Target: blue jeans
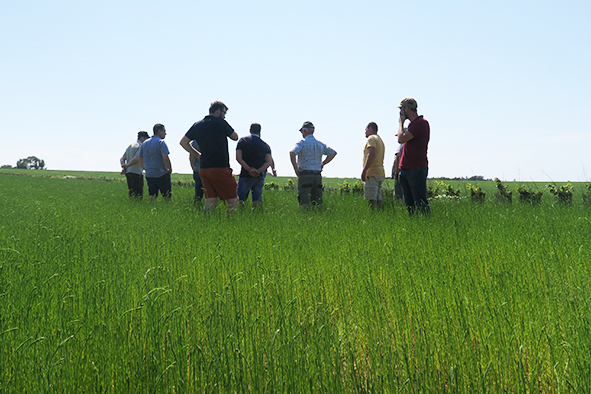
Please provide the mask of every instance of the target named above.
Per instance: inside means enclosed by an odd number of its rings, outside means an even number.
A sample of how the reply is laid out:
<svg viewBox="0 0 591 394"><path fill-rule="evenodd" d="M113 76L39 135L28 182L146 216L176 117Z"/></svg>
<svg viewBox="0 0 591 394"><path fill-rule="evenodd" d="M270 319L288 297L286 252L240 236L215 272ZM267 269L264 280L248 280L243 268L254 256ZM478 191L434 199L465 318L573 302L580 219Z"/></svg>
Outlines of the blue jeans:
<svg viewBox="0 0 591 394"><path fill-rule="evenodd" d="M427 198L427 182L428 168L419 168L417 169L401 169L399 175L399 180L402 187L404 200L410 215L413 215L417 210L426 215L430 214L430 209Z"/></svg>
<svg viewBox="0 0 591 394"><path fill-rule="evenodd" d="M265 180L265 174L263 173L258 177L254 178L244 177L240 177L238 182L237 191L238 196L240 201L242 202L246 201L248 197L251 190L252 190L252 201L257 201L262 202L262 193Z"/></svg>
<svg viewBox="0 0 591 394"><path fill-rule="evenodd" d="M198 170L197 172L193 172L193 177L195 184L195 195L194 199L196 203L202 200L204 192L203 191L203 187L201 179L199 175Z"/></svg>

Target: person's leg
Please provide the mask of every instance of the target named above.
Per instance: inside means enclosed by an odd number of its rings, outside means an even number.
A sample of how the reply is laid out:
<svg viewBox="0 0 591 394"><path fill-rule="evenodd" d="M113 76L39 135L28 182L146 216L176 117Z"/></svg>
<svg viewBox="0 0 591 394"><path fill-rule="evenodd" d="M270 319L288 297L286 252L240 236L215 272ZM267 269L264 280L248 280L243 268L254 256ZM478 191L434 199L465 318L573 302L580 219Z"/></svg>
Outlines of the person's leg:
<svg viewBox="0 0 591 394"><path fill-rule="evenodd" d="M131 184L130 189L130 197L142 198L143 196L143 175L133 173L129 173L128 181L128 185Z"/></svg>
<svg viewBox="0 0 591 394"><path fill-rule="evenodd" d="M216 204L217 200L217 197L213 198L205 198L204 201L204 206L203 208L204 212L213 212L215 209Z"/></svg>
<svg viewBox="0 0 591 394"><path fill-rule="evenodd" d="M322 205L323 201L323 193L322 176L319 174L315 174L311 176L312 180L311 199L311 203L318 206Z"/></svg>
<svg viewBox="0 0 591 394"><path fill-rule="evenodd" d="M158 188L156 180L156 178L146 177L147 182L148 186L149 200L150 202L154 202L158 195Z"/></svg>
<svg viewBox="0 0 591 394"><path fill-rule="evenodd" d="M236 211L238 206L239 198L237 197L234 198L229 200L227 200L227 213L230 214Z"/></svg>
<svg viewBox="0 0 591 394"><path fill-rule="evenodd" d="M262 194L265 181L265 174L263 174L257 178L254 178L254 181L252 187L252 195L253 207L258 208L262 205Z"/></svg>
<svg viewBox="0 0 591 394"><path fill-rule="evenodd" d="M128 176L128 185L130 185L130 197L141 198L143 195L143 176L139 174L131 173L127 174Z"/></svg>
<svg viewBox="0 0 591 394"><path fill-rule="evenodd" d="M410 215L414 214L414 203L413 196L410 184L408 179L412 170L401 169L399 176L399 181L401 186L404 202Z"/></svg>
<svg viewBox="0 0 591 394"><path fill-rule="evenodd" d="M376 201L376 207L381 208L383 208L383 197L382 193L383 181L386 179L383 177L376 177L377 186Z"/></svg>
<svg viewBox="0 0 591 394"><path fill-rule="evenodd" d="M243 177L239 177L237 188L237 193L239 200L241 204L245 203L248 198L249 195L253 184L253 178Z"/></svg>
<svg viewBox="0 0 591 394"><path fill-rule="evenodd" d="M311 179L311 175L302 175L298 177L298 201L302 209L308 209L310 202L313 183L313 180Z"/></svg>
<svg viewBox="0 0 591 394"><path fill-rule="evenodd" d="M413 203L412 209L413 213L417 210L424 214L429 214L430 210L427 199L427 189L426 185L427 173L427 169L420 168L420 169L407 170L407 173L405 177L408 183L412 197ZM406 200L406 193L405 198Z"/></svg>
<svg viewBox="0 0 591 394"><path fill-rule="evenodd" d="M372 209L376 207L377 203L378 187L378 183L376 177L372 176L368 177L364 183L364 199L368 201L369 205Z"/></svg>
<svg viewBox="0 0 591 394"><path fill-rule="evenodd" d="M195 202L199 202L202 200L204 192L203 191L203 185L200 177L198 172L193 172L193 177L195 184L195 193L194 200Z"/></svg>
<svg viewBox="0 0 591 394"><path fill-rule="evenodd" d="M129 197L133 197L133 180L132 173L127 173L125 174L128 187L128 191Z"/></svg>
<svg viewBox="0 0 591 394"><path fill-rule="evenodd" d="M401 202L403 202L403 194L402 189L399 178L397 179L395 179L394 186L394 195L395 199Z"/></svg>
<svg viewBox="0 0 591 394"><path fill-rule="evenodd" d="M422 168L417 171L417 177L416 192L415 203L418 209L422 214L426 215L430 215L430 209L427 196L427 186L428 168Z"/></svg>
<svg viewBox="0 0 591 394"><path fill-rule="evenodd" d="M136 192L138 197L141 199L143 198L144 186L144 177L143 175L139 175L137 179Z"/></svg>
<svg viewBox="0 0 591 394"><path fill-rule="evenodd" d="M218 195L217 196L216 189L210 179L215 179L214 169L200 169L199 174L200 178L202 182L204 193L204 204L203 208L204 212L214 212L216 204Z"/></svg>
<svg viewBox="0 0 591 394"><path fill-rule="evenodd" d="M227 203L227 213L230 214L237 210L239 200L237 192L237 184L236 179L232 173L232 168L216 168L215 171L216 176L214 185L219 198Z"/></svg>
<svg viewBox="0 0 591 394"><path fill-rule="evenodd" d="M159 188L162 194L164 199L169 202L172 202L172 192L171 175L168 173L158 178L158 180Z"/></svg>

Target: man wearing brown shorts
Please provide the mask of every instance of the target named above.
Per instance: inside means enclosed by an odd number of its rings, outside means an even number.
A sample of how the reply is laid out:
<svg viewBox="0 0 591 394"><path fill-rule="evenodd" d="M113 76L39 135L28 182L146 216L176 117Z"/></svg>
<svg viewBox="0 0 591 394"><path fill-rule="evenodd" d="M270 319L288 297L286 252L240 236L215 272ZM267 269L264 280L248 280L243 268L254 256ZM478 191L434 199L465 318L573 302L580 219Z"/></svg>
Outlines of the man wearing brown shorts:
<svg viewBox="0 0 591 394"><path fill-rule="evenodd" d="M180 142L181 146L190 153L201 160L201 167L199 172L203 185L205 197L204 202L204 211L214 211L218 198L227 202L227 208L228 212L234 211L238 205L237 184L229 164L228 138L237 141L239 136L225 120L225 115L229 107L220 101L216 101L211 104L208 116L192 125ZM200 147L200 151L196 151L190 144L194 139Z"/></svg>

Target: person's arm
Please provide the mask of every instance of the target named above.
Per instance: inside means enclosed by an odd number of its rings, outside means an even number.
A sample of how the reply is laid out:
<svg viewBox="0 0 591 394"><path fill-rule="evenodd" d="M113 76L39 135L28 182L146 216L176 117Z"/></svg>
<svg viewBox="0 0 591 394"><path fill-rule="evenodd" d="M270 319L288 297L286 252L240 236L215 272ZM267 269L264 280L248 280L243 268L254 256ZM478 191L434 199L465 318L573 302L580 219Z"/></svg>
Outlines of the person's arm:
<svg viewBox="0 0 591 394"><path fill-rule="evenodd" d="M238 161L242 168L248 172L250 176L254 177L258 177L260 174L257 170L247 164L245 160L243 159L242 154L242 150L237 148L236 153L236 160Z"/></svg>
<svg viewBox="0 0 591 394"><path fill-rule="evenodd" d="M262 167L261 167L257 170L259 173L260 174L267 171L267 168L273 164L273 160L271 154L269 153L268 152L265 156L265 162Z"/></svg>
<svg viewBox="0 0 591 394"><path fill-rule="evenodd" d="M406 118L401 113L399 120L398 141L398 143L404 143L414 138L414 136L403 126Z"/></svg>
<svg viewBox="0 0 591 394"><path fill-rule="evenodd" d="M331 161L333 160L337 153L335 150L332 154L328 155L324 161L322 163L322 168Z"/></svg>
<svg viewBox="0 0 591 394"><path fill-rule="evenodd" d="M392 179L398 180L399 168L399 158L400 154L396 152L395 157L395 158L392 169Z"/></svg>
<svg viewBox="0 0 591 394"><path fill-rule="evenodd" d="M299 177L299 173L300 171L297 163L297 159L296 152L295 154L292 150L290 153L290 159L295 172L297 177Z"/></svg>
<svg viewBox="0 0 591 394"><path fill-rule="evenodd" d="M142 169L145 170L145 163L143 159L143 158L138 156L139 158L139 163Z"/></svg>
<svg viewBox="0 0 591 394"><path fill-rule="evenodd" d="M367 177L366 175L368 170L374 161L377 154L377 148L373 146L369 146L368 149L368 153L366 157L364 167L362 171L361 177L364 182L365 182Z"/></svg>
<svg viewBox="0 0 591 394"><path fill-rule="evenodd" d="M192 147L190 143L191 141L187 136L183 136L180 142L180 145L188 152L193 156L198 159L200 159L201 155L201 153Z"/></svg>
<svg viewBox="0 0 591 394"><path fill-rule="evenodd" d="M136 155L129 163L123 165L122 168L126 170L129 167L134 165L139 162L140 157Z"/></svg>
<svg viewBox="0 0 591 394"><path fill-rule="evenodd" d="M237 141L238 140L238 136L236 132L234 132L228 137L234 141Z"/></svg>
<svg viewBox="0 0 591 394"><path fill-rule="evenodd" d="M164 163L168 170L169 174L172 174L172 167L171 162L169 158L169 154L167 153L163 153L162 155L164 162Z"/></svg>
<svg viewBox="0 0 591 394"><path fill-rule="evenodd" d="M121 171L120 174L124 175L126 174L125 161L126 163L125 155L120 158Z"/></svg>
<svg viewBox="0 0 591 394"><path fill-rule="evenodd" d="M274 160L271 155L271 164L270 164L272 171L273 176L275 177L277 176L277 172L275 168L275 164Z"/></svg>

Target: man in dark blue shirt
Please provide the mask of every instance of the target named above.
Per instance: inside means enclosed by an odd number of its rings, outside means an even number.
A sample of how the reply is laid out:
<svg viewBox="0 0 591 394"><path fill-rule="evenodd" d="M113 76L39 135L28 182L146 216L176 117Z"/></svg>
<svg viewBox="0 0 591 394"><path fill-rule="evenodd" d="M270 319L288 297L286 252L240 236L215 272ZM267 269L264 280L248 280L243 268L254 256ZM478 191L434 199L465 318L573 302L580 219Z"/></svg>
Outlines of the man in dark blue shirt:
<svg viewBox="0 0 591 394"><path fill-rule="evenodd" d="M204 211L214 211L218 197L227 203L228 212L235 210L238 204L237 184L229 164L228 139L238 140L238 136L231 126L224 120L228 108L222 101L216 101L211 104L208 115L202 120L193 124L180 142L184 149L200 160L200 167L199 174L202 181L205 195ZM190 144L194 139L200 147L200 151L195 150Z"/></svg>
<svg viewBox="0 0 591 394"><path fill-rule="evenodd" d="M238 183L238 187L237 191L240 203L244 203L247 199L250 192L252 191L252 195L253 207L259 207L262 203L262 192L265 180L266 171L270 165L273 170L273 176L276 176L270 147L260 138L261 125L257 123L253 123L250 128L250 136L242 137L238 142L236 152L236 158L242 167Z"/></svg>

